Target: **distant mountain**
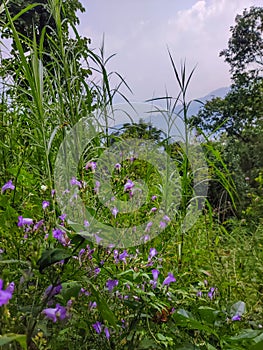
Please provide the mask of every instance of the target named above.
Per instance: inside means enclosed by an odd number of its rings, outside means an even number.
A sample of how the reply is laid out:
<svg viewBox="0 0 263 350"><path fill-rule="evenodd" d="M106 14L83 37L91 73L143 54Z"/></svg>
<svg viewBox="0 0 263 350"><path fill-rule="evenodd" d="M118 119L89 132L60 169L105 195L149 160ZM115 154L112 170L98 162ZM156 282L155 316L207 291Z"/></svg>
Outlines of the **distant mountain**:
<svg viewBox="0 0 263 350"><path fill-rule="evenodd" d="M126 103L116 105L120 107L118 110L115 105L116 110L112 119L109 118L110 133L120 129L124 123L132 123L130 122L138 123L139 119L143 119L145 123L151 123L155 127L163 131L171 136L175 139L184 139L184 124L182 118L180 118L182 109L182 105L177 106L173 115L169 116L164 107L159 101L155 101L154 106L149 103L132 103L133 108ZM227 87L222 87L211 92L207 95L191 102L188 111L188 116L196 115L202 105L207 101L213 98L218 97L224 98L231 88Z"/></svg>

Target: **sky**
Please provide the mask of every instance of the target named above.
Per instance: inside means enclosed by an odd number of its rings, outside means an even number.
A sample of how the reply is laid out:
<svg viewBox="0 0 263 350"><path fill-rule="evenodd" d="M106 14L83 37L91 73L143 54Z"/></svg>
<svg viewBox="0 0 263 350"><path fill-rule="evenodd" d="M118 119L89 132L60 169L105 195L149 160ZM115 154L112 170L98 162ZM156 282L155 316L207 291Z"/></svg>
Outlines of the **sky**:
<svg viewBox="0 0 263 350"><path fill-rule="evenodd" d="M117 72L123 77L133 92L132 95L124 85L121 91L133 102L141 102L156 97L165 96L167 91L169 96L176 96L179 90L174 75L168 53L168 47L176 65L180 69L181 62L186 62L186 69L188 74L195 68L188 90L187 98L192 99L205 96L212 91L231 84L228 64L224 62L224 58L219 56L219 52L227 47L227 43L230 36L230 26L235 24L235 16L242 13L244 8L252 6L262 6L261 0L148 0L80 0L87 11L83 14L79 14L80 22L79 33L91 39L90 48L99 53L104 34L105 57L116 54L106 65L108 72ZM112 88L117 84L117 80L112 78Z"/></svg>

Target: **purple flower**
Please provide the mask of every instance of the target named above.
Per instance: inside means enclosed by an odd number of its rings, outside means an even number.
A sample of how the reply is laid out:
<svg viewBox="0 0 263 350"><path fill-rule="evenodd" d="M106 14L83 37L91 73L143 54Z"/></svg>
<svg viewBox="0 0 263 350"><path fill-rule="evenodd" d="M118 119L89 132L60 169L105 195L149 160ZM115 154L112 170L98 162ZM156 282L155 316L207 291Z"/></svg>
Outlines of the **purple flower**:
<svg viewBox="0 0 263 350"><path fill-rule="evenodd" d="M0 279L0 307L8 303L11 298L14 291L15 286L14 282L11 282L4 291L3 286L4 283L2 279Z"/></svg>
<svg viewBox="0 0 263 350"><path fill-rule="evenodd" d="M238 314L234 315L231 319L233 321L241 321L241 316Z"/></svg>
<svg viewBox="0 0 263 350"><path fill-rule="evenodd" d="M126 262L126 257L130 256L129 255L127 252L127 250L124 250L123 253L119 254L119 260L122 261Z"/></svg>
<svg viewBox="0 0 263 350"><path fill-rule="evenodd" d="M37 222L36 223L33 228L33 231L37 231L44 223L44 220L43 219Z"/></svg>
<svg viewBox="0 0 263 350"><path fill-rule="evenodd" d="M78 253L79 257L83 255L84 254L86 250L83 248L79 251L79 255Z"/></svg>
<svg viewBox="0 0 263 350"><path fill-rule="evenodd" d="M55 228L57 229L53 229L53 237L57 239L61 244L65 246L69 244L69 242L70 242L68 237L66 236L65 232L62 231L62 230Z"/></svg>
<svg viewBox="0 0 263 350"><path fill-rule="evenodd" d="M170 285L170 283L175 282L176 282L176 279L170 271L168 274L168 276L163 282L163 286L166 285Z"/></svg>
<svg viewBox="0 0 263 350"><path fill-rule="evenodd" d="M159 270L155 269L152 270L153 280L150 281L150 284L152 284L154 289L157 287L157 281L159 273Z"/></svg>
<svg viewBox="0 0 263 350"><path fill-rule="evenodd" d="M151 227L153 224L154 223L150 222L146 225L145 232L149 232Z"/></svg>
<svg viewBox="0 0 263 350"><path fill-rule="evenodd" d="M128 179L125 185L124 186L124 190L126 191L130 190L134 187L134 183L130 180Z"/></svg>
<svg viewBox="0 0 263 350"><path fill-rule="evenodd" d="M152 209L151 207L151 212L156 212L157 210L156 206L155 208L154 206Z"/></svg>
<svg viewBox="0 0 263 350"><path fill-rule="evenodd" d="M116 287L118 284L118 280L113 280L109 279L106 283L106 287L107 287L109 292L111 292L115 286Z"/></svg>
<svg viewBox="0 0 263 350"><path fill-rule="evenodd" d="M103 239L96 234L94 234L95 239L96 241L96 243L98 246Z"/></svg>
<svg viewBox="0 0 263 350"><path fill-rule="evenodd" d="M59 216L59 219L63 221L66 219L67 214L63 214Z"/></svg>
<svg viewBox="0 0 263 350"><path fill-rule="evenodd" d="M170 220L170 218L166 215L164 215L163 218L164 221L169 222Z"/></svg>
<svg viewBox="0 0 263 350"><path fill-rule="evenodd" d="M42 204L42 208L45 209L50 205L50 202L48 201L43 201Z"/></svg>
<svg viewBox="0 0 263 350"><path fill-rule="evenodd" d="M118 211L119 210L115 207L114 207L111 212L112 212L112 215L116 218Z"/></svg>
<svg viewBox="0 0 263 350"><path fill-rule="evenodd" d="M94 191L97 195L98 194L100 185L100 182L98 181L97 180L95 186Z"/></svg>
<svg viewBox="0 0 263 350"><path fill-rule="evenodd" d="M160 272L158 271L160 270L154 269L152 271L153 279L155 282L158 278L158 276Z"/></svg>
<svg viewBox="0 0 263 350"><path fill-rule="evenodd" d="M29 218L24 218L21 216L18 217L18 222L17 226L20 227L24 226L25 225L29 225L33 224L33 219Z"/></svg>
<svg viewBox="0 0 263 350"><path fill-rule="evenodd" d="M98 321L97 320L95 324L92 324L92 326L96 332L96 333L100 334L102 330L102 323Z"/></svg>
<svg viewBox="0 0 263 350"><path fill-rule="evenodd" d="M157 198L156 194L155 196L154 194L151 198L152 201L156 200Z"/></svg>
<svg viewBox="0 0 263 350"><path fill-rule="evenodd" d="M211 301L215 296L215 288L213 287L211 287L208 293L208 297L210 298Z"/></svg>
<svg viewBox="0 0 263 350"><path fill-rule="evenodd" d="M86 220L84 220L84 225L85 227L89 227L90 225L88 221Z"/></svg>
<svg viewBox="0 0 263 350"><path fill-rule="evenodd" d="M45 297L48 297L50 299L56 295L59 294L62 289L62 288L61 284L54 286L52 285L48 286L44 293Z"/></svg>
<svg viewBox="0 0 263 350"><path fill-rule="evenodd" d="M97 167L96 162L90 161L92 162L88 162L85 167L86 170L91 169L92 172L94 172L96 168Z"/></svg>
<svg viewBox="0 0 263 350"><path fill-rule="evenodd" d="M145 244L150 238L150 237L148 234L143 236L140 238L141 241L142 239Z"/></svg>
<svg viewBox="0 0 263 350"><path fill-rule="evenodd" d="M82 186L81 182L76 179L76 177L72 177L71 181L70 179L70 183L73 187L73 185L77 185L80 189Z"/></svg>
<svg viewBox="0 0 263 350"><path fill-rule="evenodd" d="M1 189L2 193L8 189L13 190L15 189L15 187L12 183L12 180L10 180L2 186L2 191Z"/></svg>
<svg viewBox="0 0 263 350"><path fill-rule="evenodd" d="M166 227L167 224L163 221L160 221L159 225L161 229L162 227L162 229Z"/></svg>
<svg viewBox="0 0 263 350"><path fill-rule="evenodd" d="M119 171L121 168L121 164L120 163L116 163L115 165L115 169L117 169Z"/></svg>
<svg viewBox="0 0 263 350"><path fill-rule="evenodd" d="M93 273L97 276L100 272L102 270L98 267L96 267L93 271Z"/></svg>
<svg viewBox="0 0 263 350"><path fill-rule="evenodd" d="M108 341L110 337L110 333L108 328L106 326L104 329L105 335L107 339Z"/></svg>
<svg viewBox="0 0 263 350"><path fill-rule="evenodd" d="M148 261L149 261L155 256L158 254L157 250L154 248L150 248L149 256L148 257Z"/></svg>
<svg viewBox="0 0 263 350"><path fill-rule="evenodd" d="M54 190L56 189L52 189L51 192L52 199L54 196L56 191Z"/></svg>
<svg viewBox="0 0 263 350"><path fill-rule="evenodd" d="M97 307L97 305L96 301L92 302L91 300L89 303L89 308L92 309Z"/></svg>
<svg viewBox="0 0 263 350"><path fill-rule="evenodd" d="M198 291L196 294L197 297L201 297L202 295L202 291Z"/></svg>
<svg viewBox="0 0 263 350"><path fill-rule="evenodd" d="M56 322L58 317L61 320L65 319L67 316L66 312L67 312L66 308L58 304L56 304L56 308L48 308L43 310L42 313L45 314L46 317L54 322Z"/></svg>

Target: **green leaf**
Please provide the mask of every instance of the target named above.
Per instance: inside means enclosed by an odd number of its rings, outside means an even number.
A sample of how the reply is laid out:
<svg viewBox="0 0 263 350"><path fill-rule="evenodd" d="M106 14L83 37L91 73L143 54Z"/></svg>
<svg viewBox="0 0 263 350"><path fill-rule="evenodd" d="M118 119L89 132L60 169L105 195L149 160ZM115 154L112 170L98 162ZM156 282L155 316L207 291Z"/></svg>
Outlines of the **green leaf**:
<svg viewBox="0 0 263 350"><path fill-rule="evenodd" d="M187 311L183 309L179 309L177 312L172 315L172 316L175 321L177 326L180 326L186 328L195 330L196 329L203 331L207 332L205 333L216 335L214 336L218 337L217 333L211 328L201 323L195 319L193 317L190 312Z"/></svg>
<svg viewBox="0 0 263 350"><path fill-rule="evenodd" d="M256 344L252 346L249 350L262 350L263 348L263 331L260 335L253 339L253 340Z"/></svg>
<svg viewBox="0 0 263 350"><path fill-rule="evenodd" d="M105 300L100 296L99 291L97 291L91 283L89 284L92 290L94 296L96 300L98 309L99 310L101 314L103 319L109 322L109 324L115 328L117 327L117 320L114 314L109 307Z"/></svg>
<svg viewBox="0 0 263 350"><path fill-rule="evenodd" d="M71 257L72 255L68 250L62 249L49 249L45 251L42 254L41 258L38 260L37 265L39 265L39 269L40 273L47 267L60 261Z"/></svg>
<svg viewBox="0 0 263 350"><path fill-rule="evenodd" d="M238 302L232 305L230 311L231 316L237 315L237 314L241 316L241 315L245 313L246 309L246 304L242 301L238 301Z"/></svg>
<svg viewBox="0 0 263 350"><path fill-rule="evenodd" d="M23 349L27 350L26 335L19 334L15 334L12 333L1 336L0 334L0 346L3 346L10 343L14 341L17 341Z"/></svg>
<svg viewBox="0 0 263 350"><path fill-rule="evenodd" d="M67 301L72 297L77 297L80 291L81 287L81 285L76 281L72 281L70 282L66 282L61 284L62 288L60 295Z"/></svg>

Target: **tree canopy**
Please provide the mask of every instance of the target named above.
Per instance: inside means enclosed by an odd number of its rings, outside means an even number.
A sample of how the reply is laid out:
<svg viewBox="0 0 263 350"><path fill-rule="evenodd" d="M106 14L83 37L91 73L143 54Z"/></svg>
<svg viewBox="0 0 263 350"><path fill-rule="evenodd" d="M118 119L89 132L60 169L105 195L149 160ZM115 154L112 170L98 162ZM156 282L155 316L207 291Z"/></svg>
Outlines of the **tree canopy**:
<svg viewBox="0 0 263 350"><path fill-rule="evenodd" d="M230 66L230 70L234 78L237 78L241 74L257 76L261 74L263 69L263 7L251 7L249 10L245 9L242 15L237 15L235 19L235 26L230 27L231 36L228 42L228 48L221 51L219 56L224 56L226 61Z"/></svg>

